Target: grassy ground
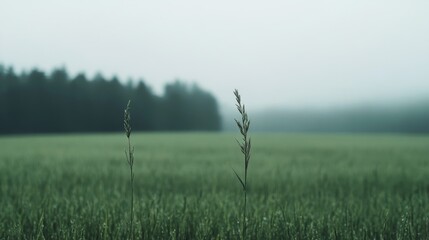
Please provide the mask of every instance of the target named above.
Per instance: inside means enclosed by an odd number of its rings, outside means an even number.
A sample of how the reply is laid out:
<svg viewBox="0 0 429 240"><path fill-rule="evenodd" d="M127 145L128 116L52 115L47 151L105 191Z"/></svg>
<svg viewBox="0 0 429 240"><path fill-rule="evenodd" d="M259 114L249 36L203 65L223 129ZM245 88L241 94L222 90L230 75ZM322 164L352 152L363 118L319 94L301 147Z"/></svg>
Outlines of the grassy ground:
<svg viewBox="0 0 429 240"><path fill-rule="evenodd" d="M368 135L310 135L252 134L252 157L249 168L248 221L248 239L429 239L429 137L422 136ZM124 153L127 138L122 134L101 134L97 135L68 135L0 137L0 239L126 239L129 234L129 172ZM218 134L195 133L191 134L132 134L135 152L135 236L142 239L240 239L242 190L232 170L242 171L243 159L234 138L239 136L235 134Z"/></svg>

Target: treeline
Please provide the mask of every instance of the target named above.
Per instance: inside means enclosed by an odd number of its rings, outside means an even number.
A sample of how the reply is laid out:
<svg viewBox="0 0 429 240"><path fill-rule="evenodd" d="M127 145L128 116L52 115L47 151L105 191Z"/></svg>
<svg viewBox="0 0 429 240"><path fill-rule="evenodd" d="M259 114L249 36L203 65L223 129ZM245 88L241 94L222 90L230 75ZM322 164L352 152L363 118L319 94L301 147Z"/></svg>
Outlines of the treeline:
<svg viewBox="0 0 429 240"><path fill-rule="evenodd" d="M16 73L13 68L0 65L0 134L21 133L83 132L123 131L123 112L128 100L132 99L132 124L133 130L142 131L151 131L220 130L221 120L216 99L209 93L194 85L190 86L178 81L166 85L164 94L160 96L155 95L150 88L141 80L136 83L121 84L120 80L116 77L108 79L99 74L89 80L84 73L71 77L64 68L55 69L48 74L35 68L29 72Z"/></svg>

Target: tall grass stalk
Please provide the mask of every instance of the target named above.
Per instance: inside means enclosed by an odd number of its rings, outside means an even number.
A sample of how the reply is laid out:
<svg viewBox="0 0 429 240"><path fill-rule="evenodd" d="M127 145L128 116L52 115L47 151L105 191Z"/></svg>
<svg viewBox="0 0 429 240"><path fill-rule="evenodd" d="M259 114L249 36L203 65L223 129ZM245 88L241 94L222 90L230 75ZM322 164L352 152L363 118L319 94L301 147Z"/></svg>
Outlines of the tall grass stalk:
<svg viewBox="0 0 429 240"><path fill-rule="evenodd" d="M236 106L241 116L241 121L234 119L239 129L242 136L242 141L237 141L244 156L244 181L234 169L233 170L238 179L242 186L244 194L243 214L242 239L246 239L246 232L247 226L246 222L247 204L247 193L248 187L247 181L248 169L248 165L250 160L251 140L248 134L249 127L250 125L250 121L246 112L244 104L241 103L241 97L237 89L235 89L234 94L236 98L236 102L237 102Z"/></svg>
<svg viewBox="0 0 429 240"><path fill-rule="evenodd" d="M133 224L134 200L134 175L133 171L134 157L134 147L131 146L131 142L130 138L131 132L131 117L130 112L131 108L130 105L131 101L129 100L127 105L124 111L124 126L125 132L128 142L128 149L125 149L125 154L127 162L129 166L130 172L130 178L131 196L131 200L130 227L130 239L133 240L134 238Z"/></svg>

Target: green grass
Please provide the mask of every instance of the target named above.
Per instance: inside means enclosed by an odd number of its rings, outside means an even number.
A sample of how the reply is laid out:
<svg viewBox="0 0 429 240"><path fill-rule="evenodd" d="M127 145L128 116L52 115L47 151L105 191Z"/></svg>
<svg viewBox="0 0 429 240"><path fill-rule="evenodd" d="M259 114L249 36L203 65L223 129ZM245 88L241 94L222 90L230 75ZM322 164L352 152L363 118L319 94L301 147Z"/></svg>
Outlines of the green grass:
<svg viewBox="0 0 429 240"><path fill-rule="evenodd" d="M249 239L429 239L429 136L371 135L308 135L252 134L252 167L248 169L249 191L247 235ZM130 204L129 199L129 170L124 159L124 138L122 134L80 135L22 136L0 138L0 239L126 239L129 235ZM231 168L242 169L241 153L237 148L235 140L237 134L196 133L166 134L133 134L133 141L136 151L134 190L135 238L142 239L240 239L242 190L237 187L237 180Z"/></svg>

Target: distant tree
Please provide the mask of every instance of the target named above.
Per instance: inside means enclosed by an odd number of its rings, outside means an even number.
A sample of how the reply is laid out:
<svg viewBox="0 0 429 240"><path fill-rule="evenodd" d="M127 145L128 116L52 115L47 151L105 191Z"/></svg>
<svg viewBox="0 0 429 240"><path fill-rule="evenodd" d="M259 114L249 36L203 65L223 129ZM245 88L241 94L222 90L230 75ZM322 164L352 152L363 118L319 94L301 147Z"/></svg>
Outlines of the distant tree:
<svg viewBox="0 0 429 240"><path fill-rule="evenodd" d="M123 86L120 83L118 77L113 77L111 80L106 82L105 88L103 93L102 93L105 98L101 106L100 107L104 109L104 115L105 119L109 119L109 121L106 121L105 127L102 131L118 131L122 130L123 124L122 122L123 118L123 107L124 103L128 100L125 95Z"/></svg>
<svg viewBox="0 0 429 240"><path fill-rule="evenodd" d="M36 69L33 69L29 74L26 80L27 82L24 89L25 95L24 107L26 109L24 117L25 121L24 126L20 126L26 131L41 132L45 132L49 128L50 122L54 120L50 116L52 109L51 100L51 96L49 95L47 77L43 72Z"/></svg>
<svg viewBox="0 0 429 240"><path fill-rule="evenodd" d="M8 86L6 82L6 70L4 66L0 64L0 133L7 131L6 124L9 124L8 119L7 112L8 114L8 108L10 104L9 102L8 104L7 94L9 90Z"/></svg>
<svg viewBox="0 0 429 240"><path fill-rule="evenodd" d="M221 117L220 117L216 100L210 93L204 91L195 84L194 84L190 91L189 98L193 100L189 103L191 111L190 112L190 118L195 120L191 122L194 130L220 130L221 124Z"/></svg>
<svg viewBox="0 0 429 240"><path fill-rule="evenodd" d="M7 133L18 132L22 131L21 128L24 118L22 108L23 110L23 103L24 95L21 83L19 77L15 74L14 69L11 67L4 71L3 77L4 81L3 85L4 89L1 93L3 94L3 98L5 102L4 107L2 111L3 118L1 118L4 122L0 124L3 132Z"/></svg>
<svg viewBox="0 0 429 240"><path fill-rule="evenodd" d="M54 120L50 122L50 127L49 131L56 132L62 131L66 131L65 125L64 125L67 120L67 115L68 101L66 101L70 98L69 87L69 77L67 71L63 68L59 68L53 70L50 76L48 90L51 97L51 104L50 115L52 120Z"/></svg>
<svg viewBox="0 0 429 240"><path fill-rule="evenodd" d="M166 119L168 120L167 127L168 130L219 130L221 120L218 111L217 103L214 97L210 94L200 89L197 85L189 86L179 81L172 83L165 86L164 106L165 113L167 114Z"/></svg>
<svg viewBox="0 0 429 240"><path fill-rule="evenodd" d="M166 130L171 130L175 131L182 130L189 130L191 125L190 121L194 120L189 119L191 110L186 107L189 102L187 94L188 90L186 85L180 81L176 81L171 84L167 84L165 87L165 93L163 101L163 110L165 114L165 122Z"/></svg>
<svg viewBox="0 0 429 240"><path fill-rule="evenodd" d="M66 113L65 130L73 132L81 132L88 131L92 130L93 125L92 124L95 118L96 114L93 113L91 98L90 85L84 73L80 73L71 80L69 87L69 92L66 107Z"/></svg>
<svg viewBox="0 0 429 240"><path fill-rule="evenodd" d="M153 94L151 89L141 80L140 80L137 85L132 94L132 97L134 105L134 118L139 120L134 122L136 129L145 131L150 130L157 130L161 129L160 116L158 109L158 104L157 97Z"/></svg>

